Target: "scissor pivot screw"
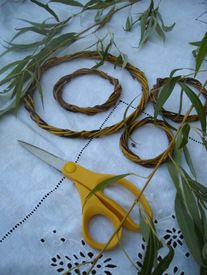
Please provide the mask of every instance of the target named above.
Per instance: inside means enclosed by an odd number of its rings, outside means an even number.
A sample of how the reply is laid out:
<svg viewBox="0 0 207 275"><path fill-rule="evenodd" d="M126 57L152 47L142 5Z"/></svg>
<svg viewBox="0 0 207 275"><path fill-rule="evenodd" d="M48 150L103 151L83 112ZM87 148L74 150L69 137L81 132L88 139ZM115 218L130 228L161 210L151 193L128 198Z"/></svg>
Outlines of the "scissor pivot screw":
<svg viewBox="0 0 207 275"><path fill-rule="evenodd" d="M70 162L66 164L64 168L68 173L72 173L75 172L75 171L77 168L75 164L71 162Z"/></svg>

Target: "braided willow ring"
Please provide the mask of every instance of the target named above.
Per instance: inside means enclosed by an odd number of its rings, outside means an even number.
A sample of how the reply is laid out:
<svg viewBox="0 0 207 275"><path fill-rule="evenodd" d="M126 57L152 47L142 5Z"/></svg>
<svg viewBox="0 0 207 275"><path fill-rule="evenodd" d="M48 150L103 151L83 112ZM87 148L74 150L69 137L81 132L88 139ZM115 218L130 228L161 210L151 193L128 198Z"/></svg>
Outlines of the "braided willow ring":
<svg viewBox="0 0 207 275"><path fill-rule="evenodd" d="M205 102L203 107L206 114L207 112L207 91L197 79L191 78L185 77L187 78L181 78L179 81L183 82L190 85L191 86L195 87L205 98ZM150 94L150 99L153 104L156 104L160 88L170 79L168 78L159 78L158 77L157 82L153 87ZM171 111L168 111L163 108L161 110L162 115L176 122L182 122L184 115L179 114ZM195 114L196 115L189 115L186 120L186 122L198 121L199 120L199 116Z"/></svg>
<svg viewBox="0 0 207 275"><path fill-rule="evenodd" d="M128 126L123 133L120 139L120 147L124 155L130 160L136 163L146 167L154 167L165 153L167 149L159 155L151 159L142 159L137 155L130 150L128 146L128 141L129 137L136 129L141 127L144 125L149 124L153 124L164 130L167 136L169 143L171 142L174 136L170 129L167 126L164 121L158 120L154 121L154 119L152 118L147 117L140 121L135 121ZM168 158L168 154L166 154L161 163L165 162ZM171 146L169 150L169 154L172 154L173 150L173 146Z"/></svg>
<svg viewBox="0 0 207 275"><path fill-rule="evenodd" d="M102 129L97 129L90 131L82 130L84 131L75 131L67 129L63 129L55 127L50 125L46 122L36 113L35 108L35 104L33 98L34 93L36 89L36 78L32 83L26 92L24 98L24 105L27 110L30 114L31 119L35 121L38 125L40 127L48 131L53 134L65 137L77 137L86 138L99 137L107 135L114 133L123 127L127 123L134 121L144 108L149 98L149 91L147 79L142 71L132 65L127 63L125 68L131 75L134 78L141 84L142 88L142 95L139 103L134 112L130 114L127 118L113 125L106 127ZM82 58L86 58L90 59L101 60L101 57L97 51L82 51L70 55L66 55L61 57L54 57L49 59L41 66L40 71L40 76L46 71L51 68L62 63ZM108 54L105 59L107 61L113 64L117 63L116 62L116 57L110 54Z"/></svg>
<svg viewBox="0 0 207 275"><path fill-rule="evenodd" d="M120 84L119 83L118 79L112 77L102 71L94 69L91 69L83 68L76 71L71 74L63 76L62 78L58 80L54 87L53 92L54 97L63 108L72 112L78 112L83 113L89 115L93 115L100 112L107 110L115 104L120 96L121 92L122 89ZM103 78L108 80L110 83L114 85L114 90L113 92L106 101L106 102L101 105L97 105L92 107L80 107L72 104L66 103L62 96L64 86L73 79L80 76L84 75L88 75L89 74L93 74L98 75Z"/></svg>

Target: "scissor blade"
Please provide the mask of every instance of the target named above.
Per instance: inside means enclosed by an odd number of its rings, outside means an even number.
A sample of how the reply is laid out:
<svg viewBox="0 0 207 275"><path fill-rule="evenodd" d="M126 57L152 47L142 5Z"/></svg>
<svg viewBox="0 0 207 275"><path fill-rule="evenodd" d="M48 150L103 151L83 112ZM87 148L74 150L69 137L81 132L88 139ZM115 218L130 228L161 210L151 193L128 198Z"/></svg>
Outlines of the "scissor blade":
<svg viewBox="0 0 207 275"><path fill-rule="evenodd" d="M23 141L19 140L17 141L25 148L33 154L48 164L60 171L62 171L62 169L66 161L53 154L50 153L38 147Z"/></svg>

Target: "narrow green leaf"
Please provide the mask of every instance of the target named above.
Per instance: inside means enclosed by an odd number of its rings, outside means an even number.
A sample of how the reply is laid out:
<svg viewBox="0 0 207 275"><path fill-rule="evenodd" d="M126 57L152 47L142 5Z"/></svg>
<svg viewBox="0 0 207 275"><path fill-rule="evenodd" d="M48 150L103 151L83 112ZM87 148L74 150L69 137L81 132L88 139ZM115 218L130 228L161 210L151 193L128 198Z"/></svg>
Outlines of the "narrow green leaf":
<svg viewBox="0 0 207 275"><path fill-rule="evenodd" d="M122 62L123 60L122 64L122 68L123 70L126 66L128 62L128 58L127 54L122 53L121 55L122 57Z"/></svg>
<svg viewBox="0 0 207 275"><path fill-rule="evenodd" d="M151 274L152 269L153 267L154 261L154 257L156 248L154 246L153 235L152 231L150 231L149 240L148 239L147 247L144 258L141 270L139 271L139 275L142 275Z"/></svg>
<svg viewBox="0 0 207 275"><path fill-rule="evenodd" d="M141 31L141 35L139 44L141 44L141 41L143 41L145 30L147 26L148 18L150 11L148 8L145 12L144 11L140 17L139 16Z"/></svg>
<svg viewBox="0 0 207 275"><path fill-rule="evenodd" d="M193 222L191 218L187 212L186 208L182 201L182 198L177 194L176 193L175 206L175 210L178 223L181 230L183 234L184 238L189 250L196 261L199 265L203 265L201 253L201 245L199 241L199 239L195 231L195 227Z"/></svg>
<svg viewBox="0 0 207 275"><path fill-rule="evenodd" d="M172 161L168 162L167 165L168 171L170 175L173 182L174 183L177 190L179 193L180 187L180 181L178 173L176 168Z"/></svg>
<svg viewBox="0 0 207 275"><path fill-rule="evenodd" d="M56 20L56 21L60 22L60 21L58 17L54 11L47 5L49 4L44 4L40 2L39 2L36 0L31 0L31 2L39 6L44 9L52 15Z"/></svg>
<svg viewBox="0 0 207 275"><path fill-rule="evenodd" d="M139 43L139 47L142 47L148 40L155 29L156 27L157 21L155 21L153 17L150 17L148 25L146 26L144 31L143 36L142 35Z"/></svg>
<svg viewBox="0 0 207 275"><path fill-rule="evenodd" d="M21 98L23 94L23 74L21 74L16 80L16 86L14 90L15 90L16 102L16 109L19 105L19 103Z"/></svg>
<svg viewBox="0 0 207 275"><path fill-rule="evenodd" d="M50 2L53 2L60 3L72 6L81 7L83 7L83 3L82 5L80 2L73 0L50 0Z"/></svg>
<svg viewBox="0 0 207 275"><path fill-rule="evenodd" d="M192 191L189 187L187 182L186 181L184 177L182 177L183 189L183 196L185 201L186 209L188 209L189 212L192 218L194 223L196 224L200 231L200 234L202 231L202 225L199 211L198 206L196 202L196 200Z"/></svg>
<svg viewBox="0 0 207 275"><path fill-rule="evenodd" d="M6 65L2 68L0 70L0 74L4 73L5 72L14 66L20 63L21 61L22 60L19 60L12 62Z"/></svg>
<svg viewBox="0 0 207 275"><path fill-rule="evenodd" d="M159 17L162 27L163 31L168 32L170 32L174 27L176 23L174 22L172 25L168 26L165 25L161 15L158 11L157 15L158 13L158 19Z"/></svg>
<svg viewBox="0 0 207 275"><path fill-rule="evenodd" d="M76 41L77 39L77 34L73 32L69 33L66 33L54 38L54 39L50 41L50 42L47 46L47 50L51 50L54 49L54 50L60 47L60 44L62 48L63 47L67 45L69 45Z"/></svg>
<svg viewBox="0 0 207 275"><path fill-rule="evenodd" d="M48 31L46 30L42 30L35 27L24 27L22 28L17 29L16 28L17 32L13 37L10 42L14 41L15 39L23 34L25 34L27 32L32 32L37 33L43 35L47 35Z"/></svg>
<svg viewBox="0 0 207 275"><path fill-rule="evenodd" d="M98 4L100 2L97 0L90 0L84 5L84 9L91 7L95 4Z"/></svg>
<svg viewBox="0 0 207 275"><path fill-rule="evenodd" d="M146 243L148 243L150 234L150 229L149 224L147 224L145 216L146 213L144 212L143 214L142 211L139 206L140 225L140 227L142 235Z"/></svg>
<svg viewBox="0 0 207 275"><path fill-rule="evenodd" d="M147 219L146 227L147 226L148 226L150 231L148 240L147 244L147 248L145 254L143 262L142 267L139 273L141 275L151 274L152 269L157 266L157 260L158 250L163 246L159 239L154 225L152 221Z"/></svg>
<svg viewBox="0 0 207 275"><path fill-rule="evenodd" d="M190 127L188 123L186 123L182 128L180 133L181 133L182 140L181 141L179 145L179 149L183 148L188 142L189 133L190 131Z"/></svg>
<svg viewBox="0 0 207 275"><path fill-rule="evenodd" d="M154 114L154 118L156 119L161 110L161 109L171 94L174 88L177 81L177 77L175 78L169 78L168 80L163 86L159 94L156 105L155 104Z"/></svg>
<svg viewBox="0 0 207 275"><path fill-rule="evenodd" d="M200 199L203 200L207 201L207 187L206 187L197 181L192 179L188 174L182 167L181 169L187 180L189 184L194 191L195 193L196 191L197 197L198 195Z"/></svg>
<svg viewBox="0 0 207 275"><path fill-rule="evenodd" d="M160 25L159 24L158 22L156 26L156 31L159 36L163 39L164 42L165 40L165 35Z"/></svg>
<svg viewBox="0 0 207 275"><path fill-rule="evenodd" d="M116 4L117 4L117 0L111 0L107 1L109 0L104 1L96 0L91 0L87 2L84 6L84 10L89 9L105 9Z"/></svg>
<svg viewBox="0 0 207 275"><path fill-rule="evenodd" d="M173 70L172 70L169 76L171 78L174 76L175 72L182 70L184 69L182 68L177 68ZM180 75L179 77L181 77Z"/></svg>
<svg viewBox="0 0 207 275"><path fill-rule="evenodd" d="M32 57L30 56L28 56L23 59L18 61L20 61L17 65L5 78L0 81L0 85L2 85L6 83L12 79L16 78L20 74L21 74L22 71L28 63L30 58Z"/></svg>
<svg viewBox="0 0 207 275"><path fill-rule="evenodd" d="M164 271L166 271L172 261L174 256L174 252L173 248L169 245L167 245L169 249L169 253L162 259L154 270L152 274L153 275L163 275L164 273Z"/></svg>
<svg viewBox="0 0 207 275"><path fill-rule="evenodd" d="M195 42L191 42L188 44L199 47L201 46L201 41L197 41Z"/></svg>
<svg viewBox="0 0 207 275"><path fill-rule="evenodd" d="M99 22L101 19L102 14L103 16L103 10L101 9L99 9L96 14L95 17L95 22Z"/></svg>
<svg viewBox="0 0 207 275"><path fill-rule="evenodd" d="M9 47L8 48L9 51L16 51L27 50L31 49L36 48L41 45L42 45L43 41L44 40L39 40L39 41L28 44L20 44L12 43L8 42Z"/></svg>
<svg viewBox="0 0 207 275"><path fill-rule="evenodd" d="M116 69L117 65L121 65L123 62L123 60L121 54L117 56L116 59L115 63L114 64L114 69Z"/></svg>
<svg viewBox="0 0 207 275"><path fill-rule="evenodd" d="M125 28L124 29L126 32L130 32L132 29L133 24L133 20L131 15L130 14L127 18L125 25Z"/></svg>
<svg viewBox="0 0 207 275"><path fill-rule="evenodd" d="M194 168L193 163L191 159L189 151L186 145L185 147L184 145L183 150L186 162L187 163L190 170L193 176L196 178L196 172Z"/></svg>
<svg viewBox="0 0 207 275"><path fill-rule="evenodd" d="M95 188L91 190L87 196L83 205L83 209L85 205L88 200L92 195L96 195L94 194L99 191L103 191L103 189L112 184L116 183L117 181L130 175L132 175L132 173L125 173L127 174L122 174L110 177L107 179L102 181L98 184L97 184Z"/></svg>
<svg viewBox="0 0 207 275"><path fill-rule="evenodd" d="M195 77L198 72L204 59L207 54L207 34L206 32L201 42L201 45L200 45L196 59L196 66L195 71L196 69Z"/></svg>
<svg viewBox="0 0 207 275"><path fill-rule="evenodd" d="M178 81L178 83L184 91L188 97L195 108L199 117L202 129L202 130L205 134L206 130L206 115L202 104L198 96L193 92L191 88L190 88L184 83L180 81Z"/></svg>

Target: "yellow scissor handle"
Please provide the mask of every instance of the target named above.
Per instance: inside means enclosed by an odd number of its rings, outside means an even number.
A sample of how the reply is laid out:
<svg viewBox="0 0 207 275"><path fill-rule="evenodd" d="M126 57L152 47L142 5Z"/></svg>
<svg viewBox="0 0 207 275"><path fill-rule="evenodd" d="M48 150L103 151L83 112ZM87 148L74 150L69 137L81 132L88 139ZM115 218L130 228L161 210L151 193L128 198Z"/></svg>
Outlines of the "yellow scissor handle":
<svg viewBox="0 0 207 275"><path fill-rule="evenodd" d="M105 248L105 250L110 250L117 246L121 237L122 233L122 228L121 226L119 230L117 230L120 225L120 221L118 217L112 212L98 199L96 195L93 195L86 203L86 204L83 209L82 218L82 230L83 236L86 242L92 247L98 250L101 250ZM109 243L107 247L105 243L101 243L94 240L89 231L89 226L90 220L94 217L99 215L103 216L110 220L113 225L114 229L114 232L117 231L117 234L115 234ZM75 183L78 190L80 194L86 194L90 192L86 187L78 183Z"/></svg>
<svg viewBox="0 0 207 275"><path fill-rule="evenodd" d="M136 198L140 197L139 202L143 207L148 217L152 218L153 216L151 208L148 202L144 196L145 195L140 195L140 190L133 184L129 181L125 179L119 179L118 184L122 186L131 192L135 197ZM98 197L111 211L117 215L120 220L123 220L126 215L126 210L123 208L117 203L112 199L104 195L101 195L102 192L97 192ZM123 224L123 226L129 230L133 231L137 231L140 229L140 225L136 223L128 216L125 220ZM107 177L111 177L114 175L107 175Z"/></svg>
<svg viewBox="0 0 207 275"><path fill-rule="evenodd" d="M83 234L86 241L93 247L97 249L103 249L106 244L99 243L92 239L89 233L88 229L88 225L91 218L97 215L102 215L106 217L111 221L116 231L120 223L126 214L126 210L124 209L118 204L113 200L104 195L103 192L97 192L87 200L86 205L85 202L87 197L91 190L92 190L102 181L112 177L114 175L104 174L99 174L89 170L73 162L69 162L65 164L62 170L64 175L75 183L80 195L81 200L83 205L85 205L83 209ZM140 191L129 181L125 179L120 179L118 183L133 193L137 198L140 194ZM128 216L123 224L127 229L135 231L139 229L139 224L134 223L134 221ZM140 202L149 216L152 217L152 212L150 207L147 201L143 195L140 198ZM118 235L113 238L108 247L107 250L114 248L118 243L118 239L121 235L121 230L119 230Z"/></svg>

